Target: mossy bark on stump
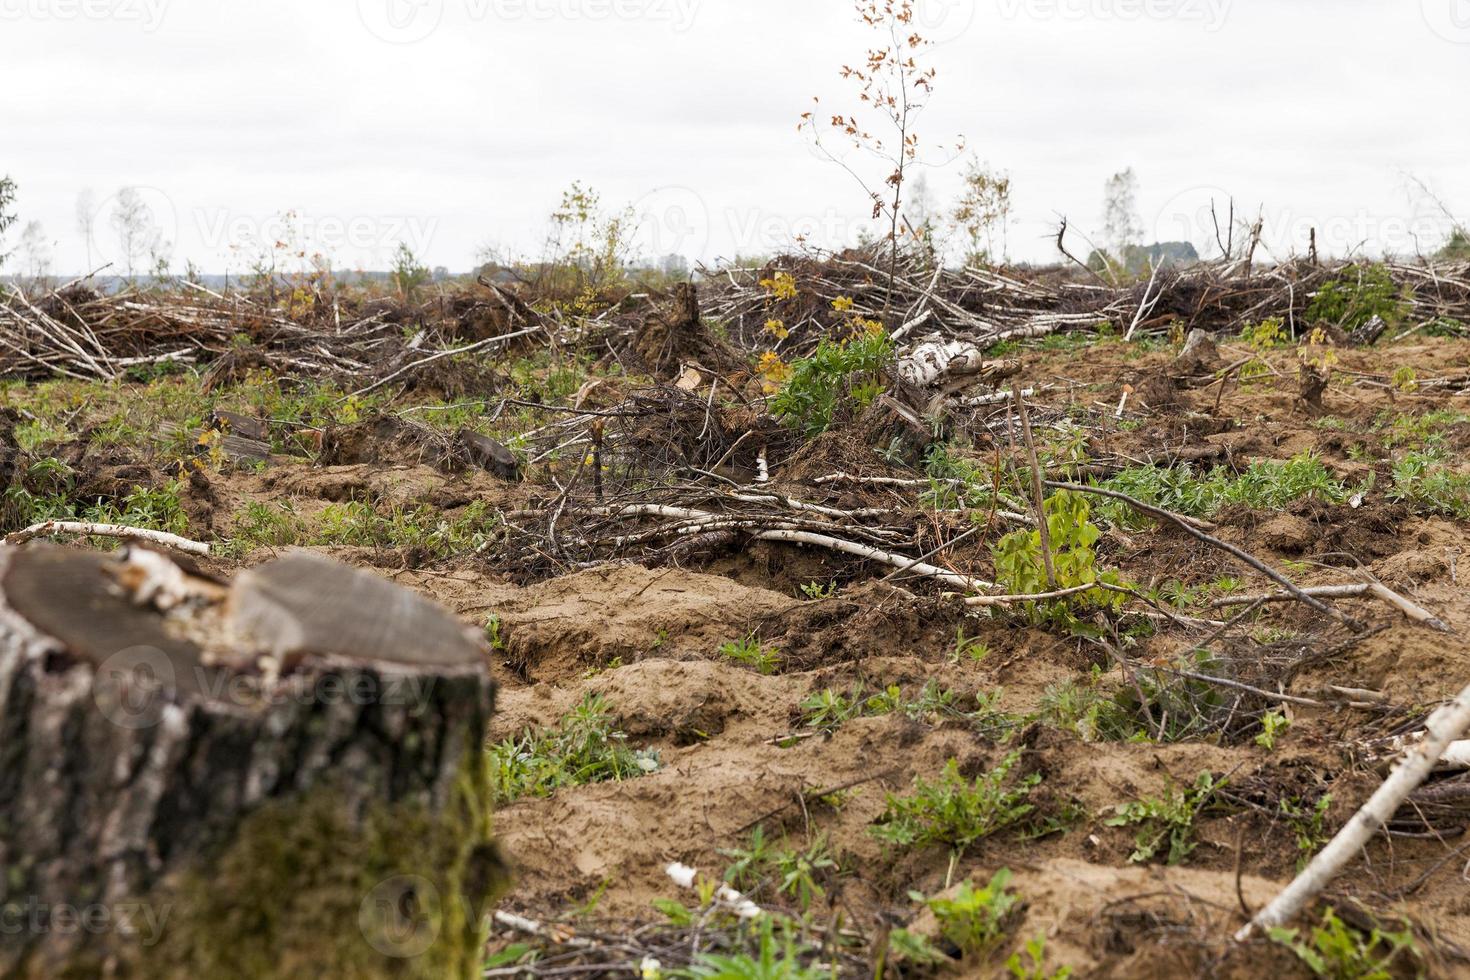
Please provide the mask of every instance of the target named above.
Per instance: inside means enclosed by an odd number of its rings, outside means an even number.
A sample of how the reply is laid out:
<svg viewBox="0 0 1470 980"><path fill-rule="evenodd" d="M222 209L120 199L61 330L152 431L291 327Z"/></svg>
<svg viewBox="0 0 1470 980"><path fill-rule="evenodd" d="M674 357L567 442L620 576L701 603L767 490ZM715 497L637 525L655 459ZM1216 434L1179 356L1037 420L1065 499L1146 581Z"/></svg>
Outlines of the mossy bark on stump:
<svg viewBox="0 0 1470 980"><path fill-rule="evenodd" d="M486 911L505 873L490 832L489 785L481 747L494 696L483 647L444 610L382 579L311 555L292 555L242 574L228 590L152 552L129 547L113 558L75 549L0 549L0 976L73 977L470 977L478 973Z"/></svg>

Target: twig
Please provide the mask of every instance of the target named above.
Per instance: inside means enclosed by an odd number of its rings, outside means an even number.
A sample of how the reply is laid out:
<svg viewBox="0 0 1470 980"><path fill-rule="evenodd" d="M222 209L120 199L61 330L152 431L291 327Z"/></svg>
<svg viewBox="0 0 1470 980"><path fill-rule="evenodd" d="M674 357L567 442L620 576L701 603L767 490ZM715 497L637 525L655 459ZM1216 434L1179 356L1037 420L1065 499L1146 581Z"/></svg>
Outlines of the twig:
<svg viewBox="0 0 1470 980"><path fill-rule="evenodd" d="M53 520L39 523L12 533L3 540L6 545L18 545L36 538L62 534L105 537L145 541L188 553L206 555L210 553L210 545L181 537L167 532L109 524Z"/></svg>
<svg viewBox="0 0 1470 980"><path fill-rule="evenodd" d="M1347 598L1373 596L1396 608L1412 620L1442 633L1453 633L1452 628L1432 613L1377 581L1370 582L1304 587L1299 590L1302 594L1318 598ZM1242 604L1259 604L1294 600L1299 597L1291 592L1250 596L1230 597L1213 601L1210 608L1220 608Z"/></svg>
<svg viewBox="0 0 1470 980"><path fill-rule="evenodd" d="M1198 539L1228 553L1285 588L1294 597L1316 610L1339 620L1356 632L1361 632L1362 626L1340 611L1307 594L1283 575L1248 553L1199 529L1196 522L1191 519L1143 502L1125 494L1101 488L1075 484L1046 481L1048 487L1106 496L1124 501L1134 508L1159 519L1168 520Z"/></svg>

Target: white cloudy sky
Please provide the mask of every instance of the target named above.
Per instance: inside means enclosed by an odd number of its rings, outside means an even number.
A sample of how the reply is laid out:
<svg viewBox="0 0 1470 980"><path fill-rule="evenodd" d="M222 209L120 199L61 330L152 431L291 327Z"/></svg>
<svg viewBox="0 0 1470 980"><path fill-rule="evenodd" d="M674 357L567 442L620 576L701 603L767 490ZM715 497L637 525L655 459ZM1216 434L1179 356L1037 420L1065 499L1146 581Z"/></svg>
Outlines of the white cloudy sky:
<svg viewBox="0 0 1470 980"><path fill-rule="evenodd" d="M480 245L534 252L562 188L576 178L644 214L644 250L706 258L772 250L795 229L826 245L855 235L866 203L849 178L807 149L794 123L814 93L842 105L838 66L859 56L868 39L846 0L14 0L0 1L0 171L19 182L21 221L41 221L61 273L116 256L109 197L124 185L138 185L173 245L175 267L190 258L207 271L241 270L252 237L278 233L272 216L293 209L303 230L342 267L383 267L400 239L433 264L468 269ZM1470 87L1470 0L919 0L939 80L920 133L933 143L964 134L973 150L1014 177L1013 258L1047 260L1058 213L1085 232L1099 229L1103 180L1127 165L1139 174L1139 211L1149 238L1208 240L1200 221L1211 196L1265 216L1267 240L1278 254L1303 243L1312 225L1334 251L1431 248L1445 223L1404 177L1420 176L1456 214L1470 218L1470 136L1464 98ZM92 188L101 214L89 249L76 225L77 195ZM958 166L928 173L936 198L955 193Z"/></svg>

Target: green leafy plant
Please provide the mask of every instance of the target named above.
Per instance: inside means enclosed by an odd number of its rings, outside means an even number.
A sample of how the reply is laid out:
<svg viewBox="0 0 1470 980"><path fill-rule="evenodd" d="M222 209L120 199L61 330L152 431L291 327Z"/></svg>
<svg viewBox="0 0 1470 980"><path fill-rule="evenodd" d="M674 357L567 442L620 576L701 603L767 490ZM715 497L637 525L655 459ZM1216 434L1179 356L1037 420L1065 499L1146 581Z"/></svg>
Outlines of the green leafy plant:
<svg viewBox="0 0 1470 980"><path fill-rule="evenodd" d="M1314 854L1331 838L1326 829L1326 817L1333 801L1332 793L1322 794L1314 803L1309 805L1298 799L1281 799L1277 810L1286 821L1292 832L1299 852L1298 871L1303 870Z"/></svg>
<svg viewBox="0 0 1470 980"><path fill-rule="evenodd" d="M1089 521L1090 508L1083 494L1061 490L1047 498L1043 506L1048 528L1057 589L1069 589L1100 582L1121 586L1121 579L1115 570L1099 571L1094 545L1102 535L1100 529ZM1039 530L1020 530L1004 536L992 549L998 583L1011 594L1036 594L1051 591L1046 574ZM1122 605L1122 594L1100 589L1092 589L1070 596L1025 605L1027 614L1037 619L1062 623L1074 629L1081 628L1076 614L1093 609L1117 609Z"/></svg>
<svg viewBox="0 0 1470 980"><path fill-rule="evenodd" d="M893 356L892 344L887 334L864 332L844 341L822 340L811 357L797 360L790 365L790 378L771 401L771 410L777 417L793 422L809 439L826 431L841 408L862 409L881 393L881 371Z"/></svg>
<svg viewBox="0 0 1470 980"><path fill-rule="evenodd" d="M588 694L581 703L563 718L558 729L534 731L528 729L517 739L508 739L492 747L487 754L494 796L497 803L509 802L525 796L548 796L560 787L603 781L628 779L654 771L660 766L658 754L651 750L634 750L627 745L627 735L613 729L613 719L607 703L601 695Z"/></svg>
<svg viewBox="0 0 1470 980"><path fill-rule="evenodd" d="M835 874L838 870L838 863L831 854L825 835L820 835L803 851L784 849L775 852L770 859L776 875L778 893L793 897L803 913L809 909L813 901L825 896L825 890L817 879Z"/></svg>
<svg viewBox="0 0 1470 980"><path fill-rule="evenodd" d="M881 841L904 847L920 847L945 843L957 858L977 841L1003 830L1029 823L1035 808L1027 799L1042 778L1034 773L1014 781L1009 776L1020 760L1020 752L1012 752L1005 757L996 768L970 781L961 776L956 760L951 759L937 780L932 782L916 776L912 794L905 796L887 794L885 811L872 831Z"/></svg>
<svg viewBox="0 0 1470 980"><path fill-rule="evenodd" d="M1201 772L1192 787L1182 788L1169 781L1161 796L1146 798L1116 807L1116 816L1105 821L1108 826L1138 826L1134 850L1129 859L1133 864L1153 860L1167 844L1166 864L1173 866L1182 863L1197 846L1193 839L1195 817L1214 802L1216 793L1225 783L1224 779L1217 781L1210 772Z"/></svg>
<svg viewBox="0 0 1470 980"><path fill-rule="evenodd" d="M1020 896L1008 889L1012 874L1008 868L1001 868L995 872L988 884L978 889L968 880L962 883L951 898L937 897L926 901L938 920L943 937L967 955L984 954L1003 938L1022 901ZM925 901L921 893L911 892L910 897L918 901Z"/></svg>
<svg viewBox="0 0 1470 980"><path fill-rule="evenodd" d="M1419 957L1412 930L1407 928L1397 932L1387 932L1376 926L1367 934L1344 923L1333 908L1329 907L1324 911L1320 925L1313 927L1305 938L1297 928L1272 928L1267 932L1271 939L1287 947L1317 976L1343 980L1390 980L1394 975L1392 967L1402 956Z"/></svg>
<svg viewBox="0 0 1470 980"><path fill-rule="evenodd" d="M819 729L833 729L845 722L862 714L864 706L861 688L854 687L849 695L845 695L829 688L812 693L799 704L803 724L807 727Z"/></svg>
<svg viewBox="0 0 1470 980"><path fill-rule="evenodd" d="M1348 498L1349 490L1312 452L1304 453L1284 461L1258 459L1237 476L1220 467L1201 477L1187 466L1127 468L1098 486L1129 495L1146 503L1190 516L1208 517L1227 504L1242 504L1258 509L1278 509L1299 499L1310 498L1337 504ZM1121 501L1109 501L1099 507L1099 515L1115 526L1136 530L1150 525L1153 521Z"/></svg>
<svg viewBox="0 0 1470 980"><path fill-rule="evenodd" d="M817 952L799 940L795 931L787 920L780 918L781 936L776 935L777 916L763 915L759 920L756 952L726 954L700 953L688 969L677 974L695 980L830 980L833 971L805 963Z"/></svg>
<svg viewBox="0 0 1470 980"><path fill-rule="evenodd" d="M963 625L957 628L954 647L950 655L950 660L957 663L966 660L977 663L986 659L992 653L989 645L978 638L966 637Z"/></svg>
<svg viewBox="0 0 1470 980"><path fill-rule="evenodd" d="M1261 718L1262 731L1254 738L1255 744L1269 751L1274 750L1277 738L1290 727L1291 722L1284 714L1274 711L1264 713Z"/></svg>
<svg viewBox="0 0 1470 980"><path fill-rule="evenodd" d="M1241 340L1256 351L1264 351L1282 346L1289 341L1289 337L1282 318L1274 317L1243 328L1241 332Z"/></svg>
<svg viewBox="0 0 1470 980"><path fill-rule="evenodd" d="M813 581L802 585L801 590L806 597L813 600L831 599L837 592L837 583L833 581L825 584Z"/></svg>
<svg viewBox="0 0 1470 980"><path fill-rule="evenodd" d="M1381 264L1351 267L1342 275L1324 284L1313 298L1306 311L1307 322L1326 321L1346 330L1353 330L1377 315L1391 326L1398 325L1407 314L1408 306L1403 290L1394 281L1388 268Z"/></svg>
<svg viewBox="0 0 1470 980"><path fill-rule="evenodd" d="M1050 973L1045 971L1045 934L1039 934L1026 942L1022 951L1014 953L1007 960L1005 965L1010 974L1018 980L1068 980L1072 975L1072 968L1064 966ZM1026 955L1024 962L1021 955L1023 951Z"/></svg>
<svg viewBox="0 0 1470 980"><path fill-rule="evenodd" d="M759 673L767 675L776 673L779 663L778 651L761 644L754 634L750 634L743 638L725 643L720 647L719 652L721 656L753 668Z"/></svg>
<svg viewBox="0 0 1470 980"><path fill-rule="evenodd" d="M1470 474L1456 472L1442 451L1437 449L1409 452L1396 459L1392 466L1392 486L1386 493L1390 500L1405 502L1422 513L1442 514L1460 519L1470 519Z"/></svg>

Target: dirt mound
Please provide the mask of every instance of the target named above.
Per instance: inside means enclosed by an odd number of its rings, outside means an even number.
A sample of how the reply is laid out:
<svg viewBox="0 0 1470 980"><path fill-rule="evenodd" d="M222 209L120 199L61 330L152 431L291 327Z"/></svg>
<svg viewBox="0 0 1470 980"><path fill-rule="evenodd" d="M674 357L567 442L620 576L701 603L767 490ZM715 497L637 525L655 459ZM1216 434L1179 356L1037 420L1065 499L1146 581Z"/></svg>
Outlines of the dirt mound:
<svg viewBox="0 0 1470 980"><path fill-rule="evenodd" d="M772 592L738 585L723 577L665 570L656 572L639 566L613 566L582 572L529 587L507 598L490 612L501 619L507 661L520 676L535 681L562 679L615 662L634 663L649 657L711 657L723 643L738 640L759 628L764 620L797 605L797 601Z"/></svg>

